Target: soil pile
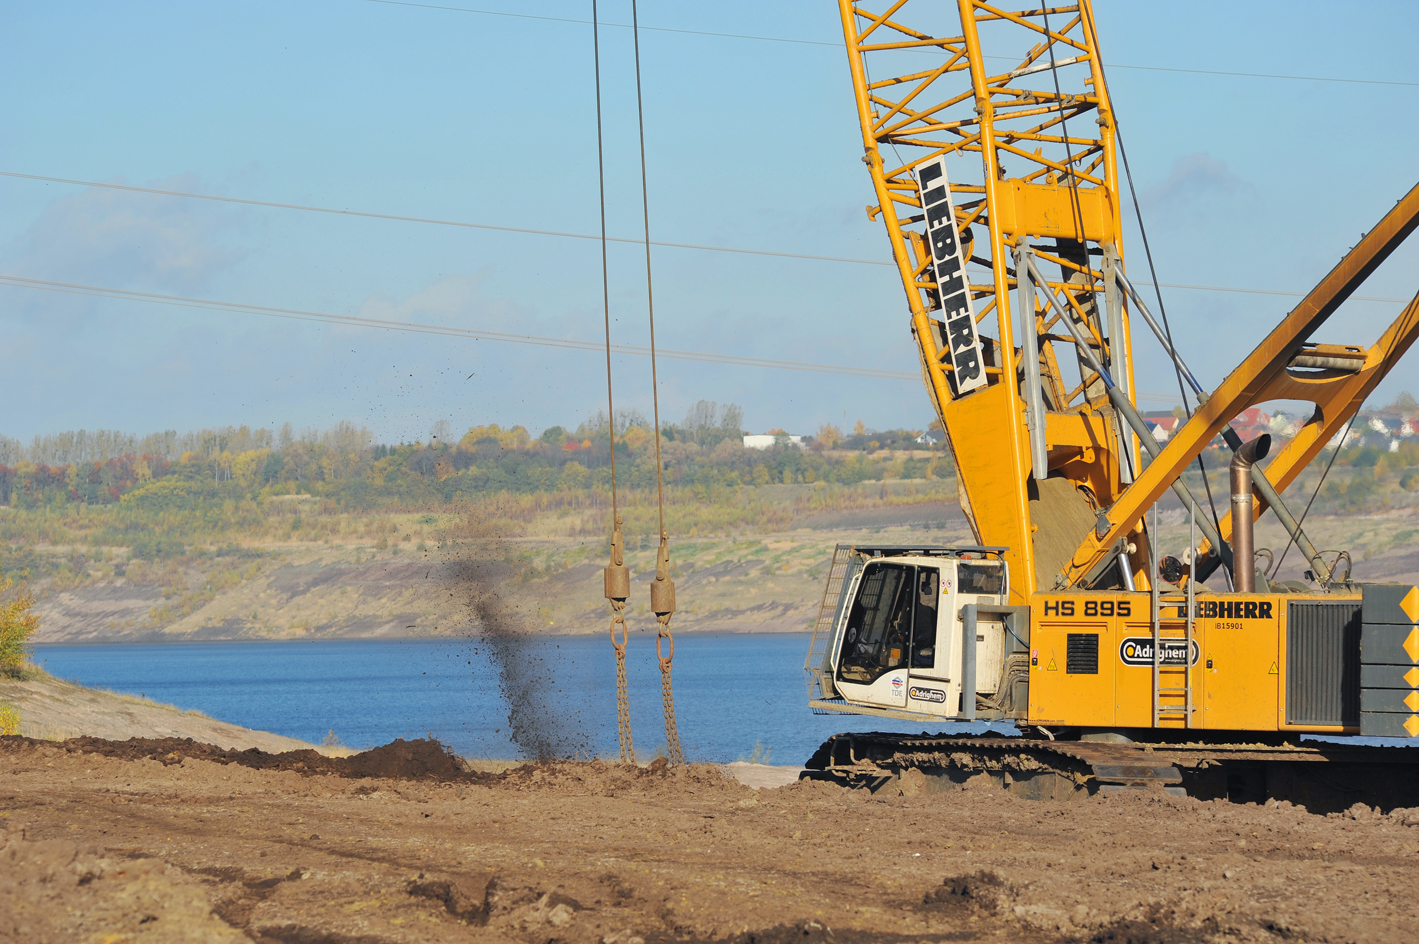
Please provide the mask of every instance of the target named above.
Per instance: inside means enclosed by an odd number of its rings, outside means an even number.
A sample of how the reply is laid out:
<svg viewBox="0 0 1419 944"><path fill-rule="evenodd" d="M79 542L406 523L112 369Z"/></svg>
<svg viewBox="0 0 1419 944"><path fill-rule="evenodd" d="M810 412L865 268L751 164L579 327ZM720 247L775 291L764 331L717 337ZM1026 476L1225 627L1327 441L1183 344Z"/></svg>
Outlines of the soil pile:
<svg viewBox="0 0 1419 944"><path fill-rule="evenodd" d="M386 745L346 757L329 757L309 749L272 754L255 748L242 751L225 749L187 739L165 738L133 738L122 742L90 737L78 737L59 742L55 746L70 753L93 754L124 760L152 759L167 766L180 765L186 760L201 760L221 764L233 764L257 770L292 771L307 775L324 774L350 778L384 778L401 780L474 781L492 776L472 771L446 747L435 740L417 739L410 741L398 739ZM9 750L19 743L34 747L51 743L20 737L1 738Z"/></svg>
<svg viewBox="0 0 1419 944"><path fill-rule="evenodd" d="M79 940L144 942L148 944L195 941L236 944L250 939L215 915L205 887L159 859L103 855L98 848L60 839L29 840L22 826L9 822L0 835L0 940L41 944L57 944Z"/></svg>
<svg viewBox="0 0 1419 944"><path fill-rule="evenodd" d="M241 755L178 742L56 744L0 738L0 941L98 940L97 929L129 939L410 944L427 942L836 944L995 940L1062 944L1340 941L1409 943L1419 930L1419 810L1377 811L1363 806L1321 817L1286 803L1246 806L1140 791L1065 802L1026 801L984 785L921 796L871 794L813 781L754 791L708 766L630 768L604 762L531 764L482 778L451 771L432 742L397 744L344 761L288 753L242 764Z"/></svg>

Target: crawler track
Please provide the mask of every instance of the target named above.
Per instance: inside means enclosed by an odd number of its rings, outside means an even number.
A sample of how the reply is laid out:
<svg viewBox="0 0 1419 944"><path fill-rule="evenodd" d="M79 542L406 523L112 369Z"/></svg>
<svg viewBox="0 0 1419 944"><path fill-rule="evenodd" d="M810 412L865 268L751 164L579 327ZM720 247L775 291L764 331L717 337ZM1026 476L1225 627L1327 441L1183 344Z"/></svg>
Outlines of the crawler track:
<svg viewBox="0 0 1419 944"><path fill-rule="evenodd" d="M807 763L808 777L838 781L875 790L894 782L904 792L934 792L958 788L972 778L986 775L1004 790L1031 799L1068 799L1125 789L1159 789L1203 799L1227 798L1237 802L1261 802L1268 799L1287 800L1317 812L1344 810L1357 803L1384 808L1419 806L1419 749L1319 744L1282 744L1112 743L996 737L909 735L876 732L839 734L828 739Z"/></svg>

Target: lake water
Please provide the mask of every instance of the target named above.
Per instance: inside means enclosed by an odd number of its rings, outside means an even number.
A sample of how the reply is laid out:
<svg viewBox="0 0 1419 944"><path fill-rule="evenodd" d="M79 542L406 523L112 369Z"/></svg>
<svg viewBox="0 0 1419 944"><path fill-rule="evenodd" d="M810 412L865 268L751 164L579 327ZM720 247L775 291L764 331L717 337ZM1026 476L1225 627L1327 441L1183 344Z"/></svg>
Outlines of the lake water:
<svg viewBox="0 0 1419 944"><path fill-rule="evenodd" d="M566 753L617 757L614 653L606 635L598 636L548 637L497 645L483 639L143 644L35 647L35 661L55 675L84 685L139 695L241 725L318 743L331 731L351 748L368 748L394 739L433 735L462 755L477 758L531 757L532 734L546 739ZM676 638L673 679L680 738L687 759L720 762L756 758L768 763L801 765L829 735L842 731L891 730L919 732L923 724L855 716L815 716L808 708L802 668L808 640L807 634L684 634ZM660 679L653 636L631 636L627 656L633 735L639 756L646 760L665 747ZM507 690L520 707L523 747L512 741ZM987 725L947 725L931 730L984 731Z"/></svg>
<svg viewBox="0 0 1419 944"><path fill-rule="evenodd" d="M347 747L369 748L393 739L433 735L466 757L505 759L535 756L538 740L564 755L618 757L615 703L615 661L607 636L535 637L502 644L483 639L143 644L35 647L35 661L56 676L89 686L140 695L240 725L318 743L332 731ZM753 757L767 763L801 765L830 734L846 731L921 731L924 724L850 715L815 715L807 707L802 665L808 642L807 634L684 634L676 638L673 691L681 741L687 760L726 762ZM665 750L660 680L653 635L631 637L627 657L634 742L643 761ZM1006 726L944 724L927 726L934 732L1014 731ZM1394 739L1323 738L1365 744L1402 744ZM522 744L513 741L510 716L520 724Z"/></svg>

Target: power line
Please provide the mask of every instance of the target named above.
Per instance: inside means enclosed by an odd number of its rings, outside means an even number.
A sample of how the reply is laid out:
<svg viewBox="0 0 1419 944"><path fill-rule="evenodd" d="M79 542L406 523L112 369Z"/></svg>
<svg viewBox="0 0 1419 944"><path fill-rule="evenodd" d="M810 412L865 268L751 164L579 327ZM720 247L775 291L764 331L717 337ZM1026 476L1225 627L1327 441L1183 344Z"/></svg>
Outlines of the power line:
<svg viewBox="0 0 1419 944"><path fill-rule="evenodd" d="M582 19L474 9L416 2L409 0L362 0L371 3L491 16L582 25L590 25L592 21ZM819 41L779 37L774 37L663 27L652 27L641 25L640 30L722 38L816 46L842 47L842 42ZM599 26L631 29L633 24L601 22Z"/></svg>
<svg viewBox="0 0 1419 944"><path fill-rule="evenodd" d="M186 192L4 171L0 171L0 176L140 193L204 200L216 202L393 221L599 241L600 235L460 221L285 203ZM891 266L895 263L851 258L658 241L653 241L652 245L671 248L802 259L832 262ZM645 240L637 238L607 237L608 241L643 246Z"/></svg>
<svg viewBox="0 0 1419 944"><path fill-rule="evenodd" d="M605 342L552 338L385 319L378 319L177 296L35 279L0 273L0 285L63 293L271 317L419 333L605 353ZM907 372L728 355L658 348L657 355L683 360L770 369L781 369L910 382L919 381L919 375ZM650 348L613 343L612 352L647 357ZM1136 392L1135 399L1173 403L1178 402L1178 396L1147 392Z"/></svg>
<svg viewBox="0 0 1419 944"><path fill-rule="evenodd" d="M1110 69L1119 69L1233 77L1261 78L1294 81L1311 81L1405 87L1419 87L1419 82L1312 76L1133 65L1110 64ZM369 3L509 18L587 25L592 21L581 19L486 10L416 2L412 0L361 0ZM663 27L650 27L642 25L640 30L733 39L838 48L844 47L842 41L820 41L783 37L776 37ZM631 24L603 22L601 26L631 29ZM1009 57L985 56L988 59L1011 62L1019 61Z"/></svg>
<svg viewBox="0 0 1419 944"><path fill-rule="evenodd" d="M1305 297L1310 292L1273 290L1174 283L1155 283L1158 287L1188 290L1295 297ZM1373 302L1406 304L1409 299L1371 296L1350 296L1347 300ZM1134 285L1147 285L1152 287L1153 283L1135 280Z"/></svg>
<svg viewBox="0 0 1419 944"><path fill-rule="evenodd" d="M1327 82L1349 84L1380 85L1404 87L1419 87L1419 82L1409 82L1353 78L1309 76L1231 71L1187 69L1183 68L1110 64L1109 69L1123 69L1137 71L1150 71L1231 77L1241 77L1299 81Z"/></svg>
<svg viewBox="0 0 1419 944"><path fill-rule="evenodd" d="M600 234L581 233L479 223L267 201L161 189L0 170L0 177L5 177L129 192L341 216L577 239L600 241ZM895 267L895 262L880 260L797 253L652 240L652 245L667 248L798 259L846 264ZM1159 283L1161 287L1200 291L1304 297L1306 292L1287 291L1175 283ZM1352 301L1406 303L1408 299L1366 296L1350 296ZM643 246L644 239L607 236L607 241ZM393 0L369 0L369 2L393 2ZM1153 285L1148 282L1135 282L1136 285Z"/></svg>
<svg viewBox="0 0 1419 944"><path fill-rule="evenodd" d="M0 273L0 285L72 294L295 320L339 324L350 326L597 352L605 352L605 342L517 334L404 321L363 317L170 295L29 278ZM771 369L778 369L914 382L920 379L918 374L850 366L715 354L707 352L657 348L657 355L682 360ZM649 356L650 348L614 343L610 348L617 353L641 356Z"/></svg>

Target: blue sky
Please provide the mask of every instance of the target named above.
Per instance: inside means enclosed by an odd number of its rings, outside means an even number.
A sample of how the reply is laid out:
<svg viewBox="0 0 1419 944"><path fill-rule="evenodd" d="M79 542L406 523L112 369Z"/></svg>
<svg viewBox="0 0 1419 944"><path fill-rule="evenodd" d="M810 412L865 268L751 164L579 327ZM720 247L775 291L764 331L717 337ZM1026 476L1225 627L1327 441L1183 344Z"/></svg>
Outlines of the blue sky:
<svg viewBox="0 0 1419 944"><path fill-rule="evenodd" d="M0 4L0 71L4 84L0 171L409 216L584 233L598 228L590 26L588 2L447 2L520 17L360 0L106 4ZM1097 2L1103 52L1162 282L1305 292L1419 177L1412 36L1419 35L1419 5L1378 4L1379 16L1340 16L1321 3L1193 3L1180 23L1174 5ZM1 433L19 438L70 428L151 430L225 424L325 426L342 419L365 423L385 442L426 437L432 423L574 424L604 406L604 363L595 353L303 322L0 286ZM275 307L594 341L601 337L600 253L596 242L250 207L0 177L0 274ZM859 259L889 259L884 232L862 212L869 196L835 5L823 2L640 4L644 79L653 239ZM654 250L658 343L669 348L915 372L903 296L889 267L660 248ZM663 360L662 415L674 421L698 398L741 403L748 426L808 432L825 422L924 427L931 415L920 383ZM1211 388L1296 300L1283 296L1166 290L1179 346ZM603 30L610 233L639 237L641 212L630 30ZM614 244L610 253L614 341L645 344L644 259L636 245ZM1352 301L1320 339L1370 343L1400 305ZM1419 244L1404 248L1366 284L1363 295L1408 299L1419 286ZM632 355L617 359L618 402L650 412L649 362ZM1139 340L1140 391L1164 397L1175 390L1161 355ZM1373 399L1418 389L1412 354ZM1180 69L1365 79L1361 83L1193 74ZM628 24L630 4L605 0L603 20ZM1147 278L1137 240L1127 245L1133 278ZM674 30L760 35L808 42L765 42Z"/></svg>

